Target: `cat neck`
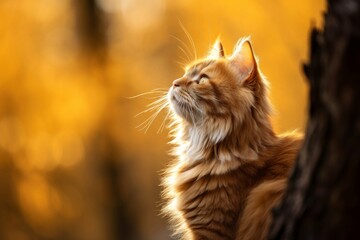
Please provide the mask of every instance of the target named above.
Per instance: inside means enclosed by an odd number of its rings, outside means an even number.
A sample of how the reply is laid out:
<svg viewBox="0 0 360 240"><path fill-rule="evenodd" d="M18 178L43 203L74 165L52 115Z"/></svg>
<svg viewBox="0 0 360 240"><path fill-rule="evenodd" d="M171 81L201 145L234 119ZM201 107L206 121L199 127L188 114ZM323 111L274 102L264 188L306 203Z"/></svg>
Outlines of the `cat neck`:
<svg viewBox="0 0 360 240"><path fill-rule="evenodd" d="M258 159L268 147L272 146L276 142L276 138L270 122L268 114L255 117L252 114L252 119L246 119L240 124L235 123L229 118L225 118L221 120L208 119L202 124L195 125L182 121L179 125L176 137L174 141L177 146L175 155L192 162L197 161L218 161L222 162L237 161L253 161Z"/></svg>

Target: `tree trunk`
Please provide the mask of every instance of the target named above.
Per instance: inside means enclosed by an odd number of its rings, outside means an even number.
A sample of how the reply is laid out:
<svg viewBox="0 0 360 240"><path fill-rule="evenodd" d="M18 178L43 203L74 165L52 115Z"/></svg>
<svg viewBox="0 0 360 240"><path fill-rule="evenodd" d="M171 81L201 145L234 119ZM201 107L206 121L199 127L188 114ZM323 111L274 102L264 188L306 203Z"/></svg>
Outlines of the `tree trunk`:
<svg viewBox="0 0 360 240"><path fill-rule="evenodd" d="M298 157L296 166L290 179L289 186L282 203L274 212L274 220L270 230L269 239L314 239L318 240L349 239L360 239L360 133L360 123L359 119L360 101L360 0L328 0L328 11L325 15L325 24L323 32L313 29L311 36L311 47L310 62L303 67L310 83L310 95L309 118L304 145Z"/></svg>

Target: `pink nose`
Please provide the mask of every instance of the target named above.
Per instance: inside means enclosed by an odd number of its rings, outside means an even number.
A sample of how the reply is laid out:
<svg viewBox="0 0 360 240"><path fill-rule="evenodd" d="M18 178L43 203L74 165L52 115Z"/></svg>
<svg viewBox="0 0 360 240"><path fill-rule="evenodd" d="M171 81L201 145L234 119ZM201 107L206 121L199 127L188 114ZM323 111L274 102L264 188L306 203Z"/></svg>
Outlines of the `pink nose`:
<svg viewBox="0 0 360 240"><path fill-rule="evenodd" d="M186 85L188 81L184 78L180 78L175 80L174 79L173 84L174 89L175 87L179 87L186 86Z"/></svg>

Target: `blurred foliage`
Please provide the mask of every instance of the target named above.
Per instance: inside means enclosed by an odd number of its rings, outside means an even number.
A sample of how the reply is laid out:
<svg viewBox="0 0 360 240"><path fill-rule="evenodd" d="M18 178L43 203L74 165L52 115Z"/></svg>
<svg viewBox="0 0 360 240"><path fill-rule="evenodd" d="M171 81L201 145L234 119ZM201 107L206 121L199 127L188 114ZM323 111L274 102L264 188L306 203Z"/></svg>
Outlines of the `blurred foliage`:
<svg viewBox="0 0 360 240"><path fill-rule="evenodd" d="M209 46L220 35L228 54L239 37L251 35L255 50L260 59L260 66L271 83L271 97L277 111L274 118L276 129L280 131L304 128L306 113L306 83L301 72L301 63L306 59L308 30L311 22L321 25L321 16L325 1L305 1L297 2L282 0L273 1L259 0L254 1L126 0L31 0L1 0L0 5L0 177L0 239L6 240L69 239L79 240L126 239L170 239L166 224L158 215L160 201L159 172L168 162L167 132L156 133L164 116L160 116L147 133L139 132L135 127L147 117L133 118L151 101L146 98L129 99L128 97L157 88L170 86L172 80L183 74L182 66L176 62L181 61L185 64L186 57L179 48L191 45L180 25L179 21L185 26L196 44L198 55L205 55Z"/></svg>

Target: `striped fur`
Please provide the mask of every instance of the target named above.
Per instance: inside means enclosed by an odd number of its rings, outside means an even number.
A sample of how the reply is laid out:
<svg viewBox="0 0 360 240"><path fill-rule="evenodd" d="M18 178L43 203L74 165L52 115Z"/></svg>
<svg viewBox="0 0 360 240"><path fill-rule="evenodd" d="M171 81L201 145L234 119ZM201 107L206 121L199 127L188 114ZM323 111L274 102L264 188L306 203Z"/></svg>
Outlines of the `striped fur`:
<svg viewBox="0 0 360 240"><path fill-rule="evenodd" d="M301 143L300 138L293 135L281 136L274 134L270 121L271 107L267 96L268 83L259 70L249 39L242 39L230 57L226 58L221 43L217 41L208 58L189 65L183 77L175 80L168 94L171 109L173 113L172 134L173 154L177 160L167 170L163 180L164 196L168 203L163 212L172 220L175 234L179 234L185 239L199 240L243 239L264 239L271 219L271 210L278 202L286 186L286 181Z"/></svg>

